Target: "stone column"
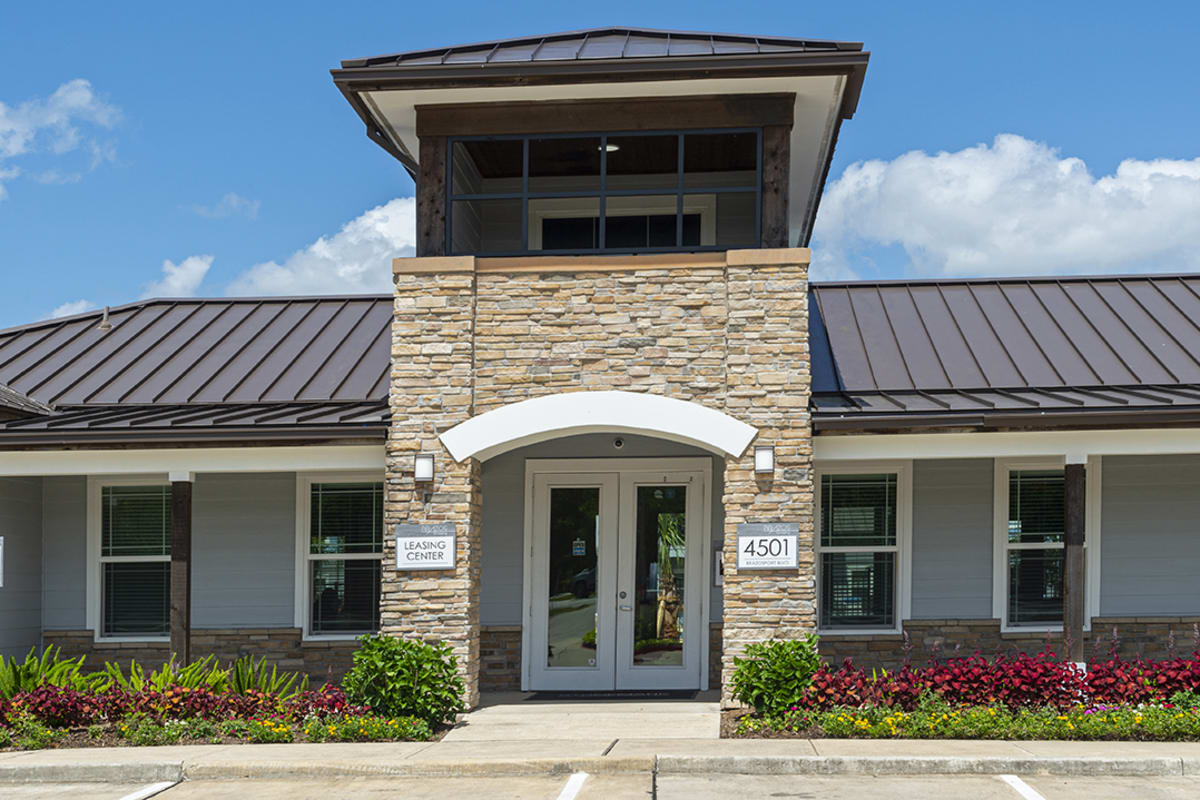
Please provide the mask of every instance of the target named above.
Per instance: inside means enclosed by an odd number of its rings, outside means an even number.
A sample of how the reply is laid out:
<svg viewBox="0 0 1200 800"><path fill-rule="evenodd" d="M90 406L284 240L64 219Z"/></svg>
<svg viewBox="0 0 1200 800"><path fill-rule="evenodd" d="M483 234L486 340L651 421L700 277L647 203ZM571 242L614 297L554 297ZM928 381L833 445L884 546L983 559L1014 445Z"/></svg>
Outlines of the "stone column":
<svg viewBox="0 0 1200 800"><path fill-rule="evenodd" d="M438 435L473 414L473 377L475 282L473 258L396 259L390 402L392 417L387 444L385 517L386 529L382 568L381 631L389 635L450 643L458 659L469 707L478 703L481 484L479 463L473 459L456 465L439 442ZM417 523L454 522L457 530L457 565L453 571L397 571L393 525L400 522ZM414 457L419 453L435 454L435 476L431 484L414 482Z"/></svg>
<svg viewBox="0 0 1200 800"><path fill-rule="evenodd" d="M728 307L726 412L759 430L752 448L740 458L726 457L724 499L722 705L734 705L728 689L735 657L742 655L747 644L774 638L796 638L815 629L815 572L813 542L812 430L808 409L811 382L807 331L808 249L730 251L727 255ZM744 522L782 522L799 524L799 570L737 572L736 541L738 525ZM753 446L774 446L775 474L761 477L754 473Z"/></svg>

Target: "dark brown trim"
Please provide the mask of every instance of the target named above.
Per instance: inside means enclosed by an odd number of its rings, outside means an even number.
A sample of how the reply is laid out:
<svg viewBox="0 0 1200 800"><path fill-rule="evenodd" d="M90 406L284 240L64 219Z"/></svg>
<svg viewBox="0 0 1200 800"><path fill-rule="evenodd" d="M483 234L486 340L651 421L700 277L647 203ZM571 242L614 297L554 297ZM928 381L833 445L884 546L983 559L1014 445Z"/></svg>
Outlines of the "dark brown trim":
<svg viewBox="0 0 1200 800"><path fill-rule="evenodd" d="M790 143L791 124L786 125L774 124L764 126L762 134L761 248L789 248L789 199Z"/></svg>
<svg viewBox="0 0 1200 800"><path fill-rule="evenodd" d="M431 134L420 137L420 162L416 188L417 196L416 218L417 230L416 255L422 257L446 256L446 207L447 197L446 140L444 136Z"/></svg>
<svg viewBox="0 0 1200 800"><path fill-rule="evenodd" d="M836 416L813 413L813 432L894 432L899 433L932 429L1043 429L1188 426L1200 424L1200 409L1192 407L1179 409L1069 411L1059 412L1034 409L1024 412L985 414L898 414L876 415L850 413Z"/></svg>
<svg viewBox="0 0 1200 800"><path fill-rule="evenodd" d="M1069 660L1077 662L1083 661L1084 629L1086 598L1086 589L1084 561L1085 521L1085 465L1078 463L1067 463L1065 467L1065 518L1063 578L1064 640Z"/></svg>
<svg viewBox="0 0 1200 800"><path fill-rule="evenodd" d="M672 130L704 128L780 126L790 130L794 116L795 93L616 98L593 100L490 102L416 105L416 132L419 137L440 136L493 135L611 131Z"/></svg>
<svg viewBox="0 0 1200 800"><path fill-rule="evenodd" d="M182 665L190 664L192 543L192 481L171 481L171 536L170 583L170 649Z"/></svg>
<svg viewBox="0 0 1200 800"><path fill-rule="evenodd" d="M399 160L409 174L415 178L417 165L409 154L395 145L380 127L358 92L351 91L340 85L338 88L364 124L366 136L395 158Z"/></svg>
<svg viewBox="0 0 1200 800"><path fill-rule="evenodd" d="M0 451L31 446L68 449L83 445L108 444L136 444L153 443L159 445L174 443L202 442L208 444L241 444L258 441L270 441L273 445L286 443L299 444L345 440L347 442L384 441L387 434L387 422L347 426L315 426L310 429L293 427L276 430L248 427L211 430L197 430L163 429L155 431L55 431L12 433L0 431Z"/></svg>

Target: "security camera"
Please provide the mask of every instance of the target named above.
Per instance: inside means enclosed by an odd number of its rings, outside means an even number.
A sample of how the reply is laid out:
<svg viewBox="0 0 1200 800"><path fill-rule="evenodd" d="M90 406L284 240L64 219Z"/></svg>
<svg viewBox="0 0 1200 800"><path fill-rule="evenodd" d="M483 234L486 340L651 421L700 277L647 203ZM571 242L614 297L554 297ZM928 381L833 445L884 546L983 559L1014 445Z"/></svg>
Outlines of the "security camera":
<svg viewBox="0 0 1200 800"><path fill-rule="evenodd" d="M619 449L623 448L624 444L623 438L618 437L613 440L613 445L615 449Z"/></svg>

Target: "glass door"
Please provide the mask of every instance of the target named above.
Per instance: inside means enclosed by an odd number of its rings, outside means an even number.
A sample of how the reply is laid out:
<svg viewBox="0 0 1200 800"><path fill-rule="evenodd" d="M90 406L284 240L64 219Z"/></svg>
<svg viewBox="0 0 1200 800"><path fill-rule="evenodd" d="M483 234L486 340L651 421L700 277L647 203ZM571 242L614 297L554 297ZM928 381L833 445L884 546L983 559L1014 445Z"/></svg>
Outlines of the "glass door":
<svg viewBox="0 0 1200 800"><path fill-rule="evenodd" d="M616 672L616 689L697 689L700 681L700 643L702 634L701 593L706 591L700 561L702 532L700 523L704 492L703 473L624 472L621 476L621 519L618 550Z"/></svg>
<svg viewBox="0 0 1200 800"><path fill-rule="evenodd" d="M611 601L616 585L618 475L610 474L535 475L534 486L534 545L532 555L531 653L530 684L539 689L566 689L593 690L614 688L614 607Z"/></svg>

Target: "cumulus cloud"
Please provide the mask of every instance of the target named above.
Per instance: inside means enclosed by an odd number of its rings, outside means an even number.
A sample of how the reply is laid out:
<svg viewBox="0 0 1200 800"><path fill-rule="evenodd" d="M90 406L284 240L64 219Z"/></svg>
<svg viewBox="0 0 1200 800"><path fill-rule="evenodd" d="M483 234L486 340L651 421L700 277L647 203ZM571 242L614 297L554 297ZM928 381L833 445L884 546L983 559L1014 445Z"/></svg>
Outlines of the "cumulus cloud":
<svg viewBox="0 0 1200 800"><path fill-rule="evenodd" d="M901 248L909 260L911 273L924 276L980 276L1200 270L1200 160L1124 160L1112 175L1093 176L1081 159L1064 156L1046 144L1004 133L992 142L954 152L909 152L890 161L874 160L852 164L824 192L814 234L814 277L822 279L853 277L879 248Z"/></svg>
<svg viewBox="0 0 1200 800"><path fill-rule="evenodd" d="M415 199L405 196L374 208L347 223L334 235L320 238L280 263L272 261L255 265L236 278L227 288L228 295L256 295L388 292L391 287L391 259L415 253Z"/></svg>
<svg viewBox="0 0 1200 800"><path fill-rule="evenodd" d="M50 319L74 315L95 309L98 306L90 300L82 299L64 303L54 309L42 319Z"/></svg>
<svg viewBox="0 0 1200 800"><path fill-rule="evenodd" d="M200 216L211 218L225 218L233 216L243 216L249 219L253 219L257 217L261 201L248 199L234 192L228 192L218 202L210 206L200 205L193 205L192 210Z"/></svg>
<svg viewBox="0 0 1200 800"><path fill-rule="evenodd" d="M63 84L48 97L31 99L14 106L0 102L0 182L14 178L19 174L15 167L3 165L5 161L37 154L46 154L59 157L83 147L89 155L89 169L94 169L101 164L115 159L115 144L111 141L102 142L93 137L96 129L110 129L119 121L121 114L117 107L100 99L88 80L76 79ZM34 175L66 174L50 170ZM0 199L5 195L0 183Z"/></svg>
<svg viewBox="0 0 1200 800"><path fill-rule="evenodd" d="M154 297L189 297L194 295L211 266L214 257L210 255L197 255L186 258L177 264L165 258L162 264L162 277L146 286L141 297L144 299Z"/></svg>

